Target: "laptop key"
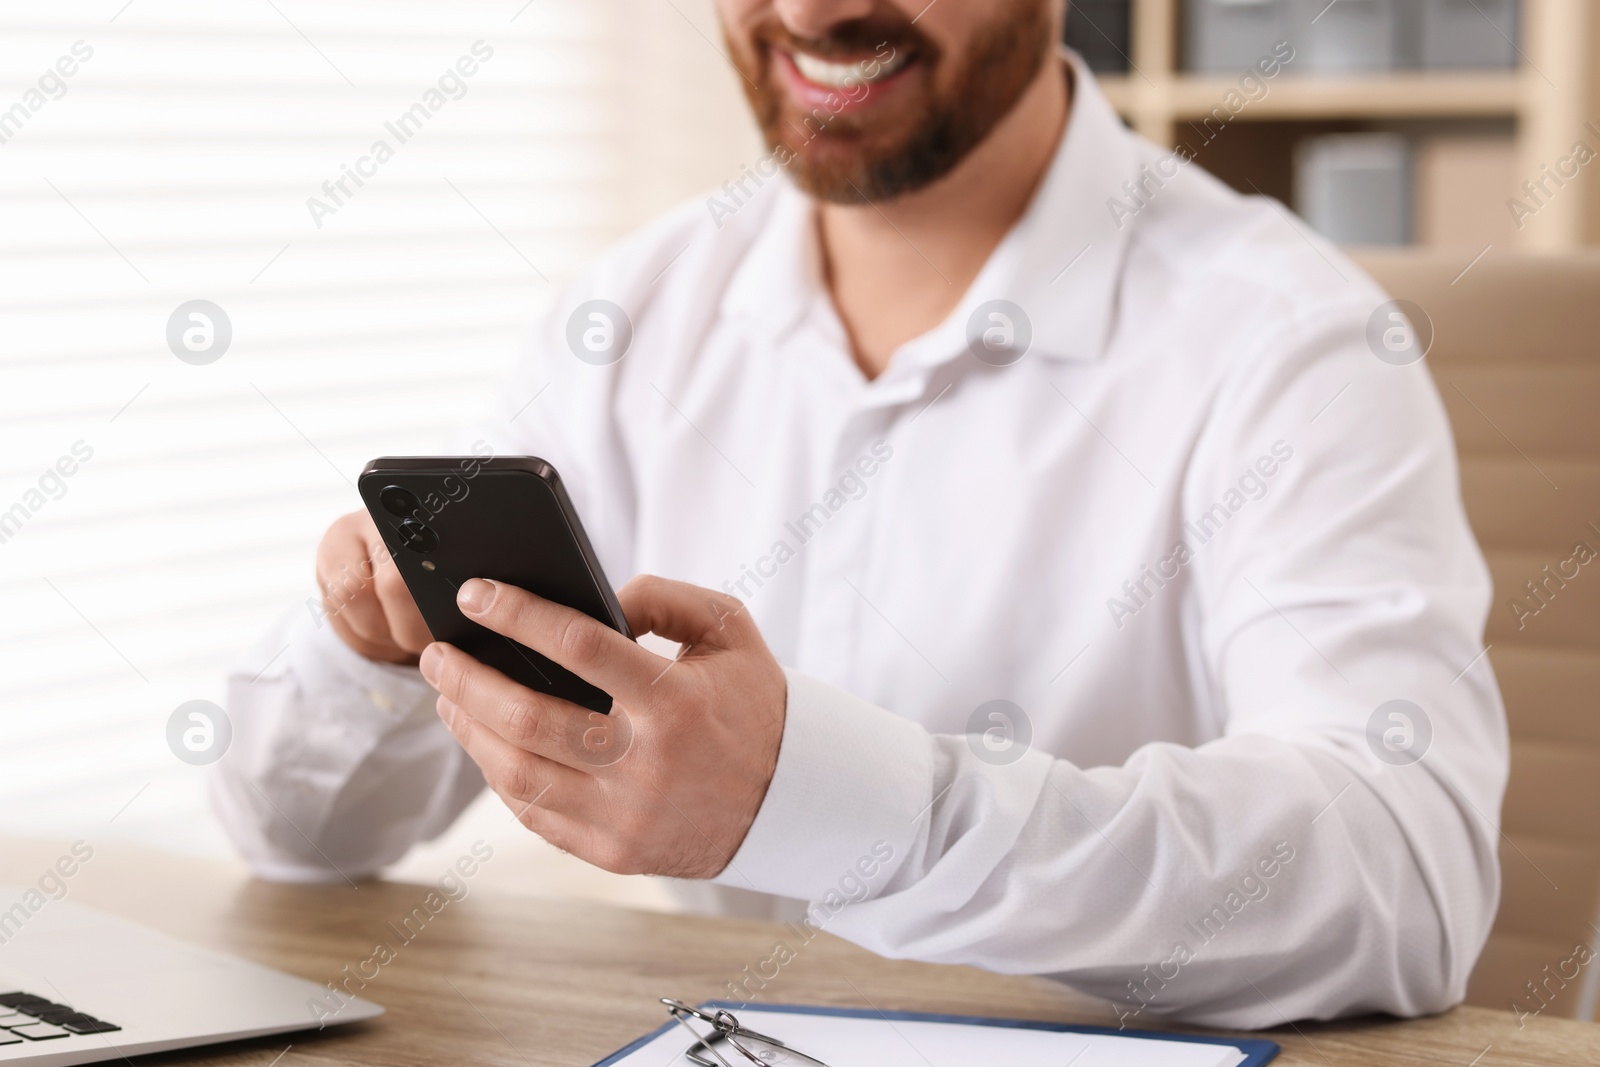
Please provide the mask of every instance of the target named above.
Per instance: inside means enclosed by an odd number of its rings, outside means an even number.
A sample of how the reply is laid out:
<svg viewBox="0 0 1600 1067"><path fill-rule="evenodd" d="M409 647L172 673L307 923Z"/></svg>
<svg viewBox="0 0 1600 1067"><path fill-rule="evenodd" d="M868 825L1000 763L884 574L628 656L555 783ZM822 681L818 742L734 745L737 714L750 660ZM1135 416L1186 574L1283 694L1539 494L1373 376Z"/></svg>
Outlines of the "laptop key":
<svg viewBox="0 0 1600 1067"><path fill-rule="evenodd" d="M13 1034L19 1034L30 1040L45 1040L69 1036L69 1032L63 1028L42 1022L37 1022L30 1025L16 1026L11 1027L9 1032Z"/></svg>
<svg viewBox="0 0 1600 1067"><path fill-rule="evenodd" d="M56 1024L75 1034L87 1034L115 1032L121 1030L119 1026L98 1019L83 1013L75 1013L72 1017L56 1020Z"/></svg>
<svg viewBox="0 0 1600 1067"><path fill-rule="evenodd" d="M8 994L0 994L0 1005L6 1007L24 1011L32 1007L44 1007L54 1004L46 998L24 993L10 993Z"/></svg>
<svg viewBox="0 0 1600 1067"><path fill-rule="evenodd" d="M24 1039L11 1033L7 1030L0 1029L0 1046L23 1043Z"/></svg>

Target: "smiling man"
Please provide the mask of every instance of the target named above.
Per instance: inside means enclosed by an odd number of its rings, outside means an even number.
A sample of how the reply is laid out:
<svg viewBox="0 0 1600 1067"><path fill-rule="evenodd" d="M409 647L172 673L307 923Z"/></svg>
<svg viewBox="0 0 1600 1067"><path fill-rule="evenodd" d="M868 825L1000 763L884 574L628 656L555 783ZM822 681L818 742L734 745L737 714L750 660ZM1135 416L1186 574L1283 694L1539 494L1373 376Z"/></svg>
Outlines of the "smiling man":
<svg viewBox="0 0 1600 1067"><path fill-rule="evenodd" d="M562 473L599 553L633 629L681 646L674 660L514 587L478 579L462 585L462 610L591 680L617 701L605 730L579 708L528 691L430 636L363 512L335 522L317 557L326 617L286 619L231 682L235 739L214 783L217 808L245 855L265 877L326 878L375 872L449 825L487 783L535 834L609 870L670 875L696 905L805 921L884 953L1049 976L1108 999L1123 1022L1160 1013L1242 1027L1369 1011L1434 1012L1458 1000L1496 910L1496 818L1507 762L1503 712L1481 645L1489 578L1462 513L1449 428L1426 369L1374 355L1368 322L1391 328L1385 296L1351 263L1268 202L1241 197L1126 130L1080 62L1057 51L1063 9L1047 0L720 0L727 45L783 177L676 210L601 259L554 308L513 379L464 440L549 459ZM626 349L579 343L597 306L629 318Z"/></svg>

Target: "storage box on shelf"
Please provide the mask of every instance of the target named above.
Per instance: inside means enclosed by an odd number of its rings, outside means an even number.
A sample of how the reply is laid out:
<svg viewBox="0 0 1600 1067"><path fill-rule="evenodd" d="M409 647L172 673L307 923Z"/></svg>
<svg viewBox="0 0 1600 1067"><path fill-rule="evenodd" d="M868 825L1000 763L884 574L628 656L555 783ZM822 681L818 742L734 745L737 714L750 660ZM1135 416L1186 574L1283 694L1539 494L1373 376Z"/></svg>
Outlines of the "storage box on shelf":
<svg viewBox="0 0 1600 1067"><path fill-rule="evenodd" d="M1409 139L1390 133L1327 134L1303 140L1295 152L1295 201L1297 209L1311 226L1329 239L1342 244L1369 246L1399 246L1412 242L1412 154Z"/></svg>
<svg viewBox="0 0 1600 1067"><path fill-rule="evenodd" d="M1303 56L1300 73L1362 72L1413 69L1512 68L1517 61L1518 0L1308 0L1185 0L1185 66L1195 72L1223 73L1245 66L1280 41L1288 41Z"/></svg>
<svg viewBox="0 0 1600 1067"><path fill-rule="evenodd" d="M1420 0L1417 4L1420 15L1420 65L1429 69L1515 67L1518 59L1517 37L1520 5L1516 0Z"/></svg>

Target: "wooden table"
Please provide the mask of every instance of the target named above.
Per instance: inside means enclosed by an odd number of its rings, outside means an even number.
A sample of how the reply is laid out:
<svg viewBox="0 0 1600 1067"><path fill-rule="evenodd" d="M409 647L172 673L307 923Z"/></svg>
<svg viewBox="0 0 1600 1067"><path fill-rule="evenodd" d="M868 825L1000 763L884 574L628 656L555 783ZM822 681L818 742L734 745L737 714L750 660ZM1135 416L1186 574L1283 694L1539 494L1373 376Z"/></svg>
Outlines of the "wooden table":
<svg viewBox="0 0 1600 1067"><path fill-rule="evenodd" d="M586 1067L665 1020L656 998L665 995L692 1001L724 997L727 982L769 956L784 928L763 923L672 916L471 890L442 909L361 994L388 1007L388 1015L372 1022L145 1058L139 1064L233 1064L266 1067L287 1048L277 1066L496 1064L508 1067ZM421 903L428 888L404 883L319 886L269 884L252 880L235 864L173 858L114 844L102 844L70 883L68 899L151 925L189 941L232 952L321 983L372 955L375 943L398 941L387 926ZM885 960L825 934L804 947L768 987L762 999L780 1002L1004 1016L1105 1025L1115 1023L1108 1008L1043 979L999 976L965 968ZM1600 1026L1554 1018L1530 1018L1521 1030L1513 1013L1463 1007L1438 1017L1412 1021L1374 1020L1280 1028L1265 1034L1283 1046L1282 1067L1425 1065L1456 1067L1600 1063ZM63 850L59 844L0 839L0 882L32 883Z"/></svg>

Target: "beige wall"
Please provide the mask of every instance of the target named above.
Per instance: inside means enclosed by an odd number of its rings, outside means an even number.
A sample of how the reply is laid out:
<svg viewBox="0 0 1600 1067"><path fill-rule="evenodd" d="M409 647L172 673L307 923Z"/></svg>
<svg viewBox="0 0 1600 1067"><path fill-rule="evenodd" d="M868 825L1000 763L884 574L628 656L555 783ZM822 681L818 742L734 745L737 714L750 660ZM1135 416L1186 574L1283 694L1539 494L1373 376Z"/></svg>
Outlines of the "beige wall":
<svg viewBox="0 0 1600 1067"><path fill-rule="evenodd" d="M624 195L623 214L629 229L693 195L703 195L737 174L741 164L755 161L761 153L761 143L747 109L738 76L728 63L712 0L616 0L625 67L621 74L634 123L623 149L638 180Z"/></svg>

